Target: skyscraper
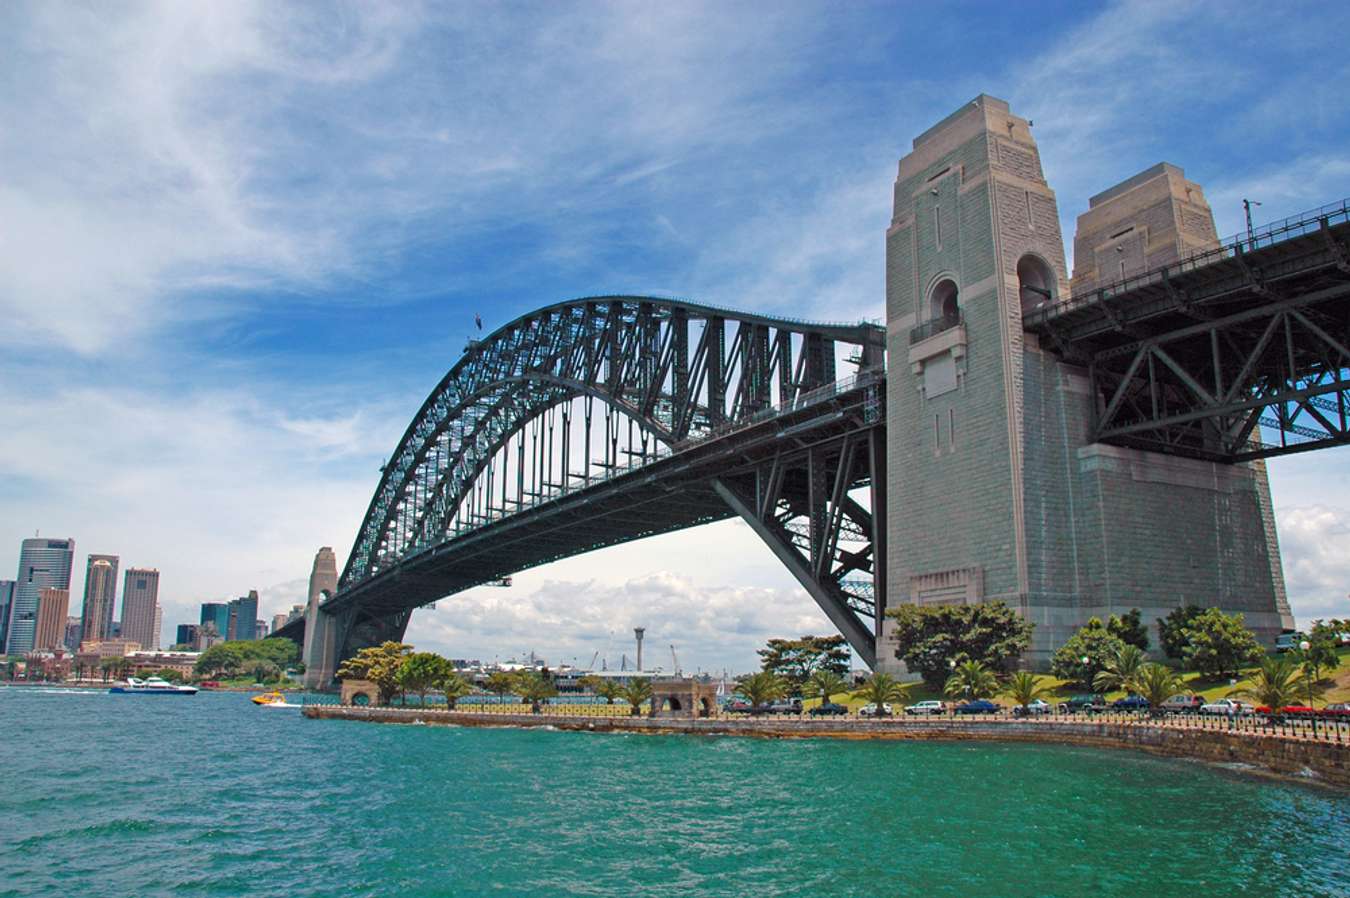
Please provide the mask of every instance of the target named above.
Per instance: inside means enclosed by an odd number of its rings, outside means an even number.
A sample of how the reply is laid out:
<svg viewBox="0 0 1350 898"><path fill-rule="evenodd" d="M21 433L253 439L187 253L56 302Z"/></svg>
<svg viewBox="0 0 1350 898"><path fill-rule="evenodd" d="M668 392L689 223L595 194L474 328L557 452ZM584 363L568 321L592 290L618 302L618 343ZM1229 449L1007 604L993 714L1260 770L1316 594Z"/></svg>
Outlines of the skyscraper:
<svg viewBox="0 0 1350 898"><path fill-rule="evenodd" d="M198 643L200 629L198 625L190 624L179 624L176 629L175 645L181 645L194 646Z"/></svg>
<svg viewBox="0 0 1350 898"><path fill-rule="evenodd" d="M222 640L228 636L229 630L230 611L229 604L224 602L217 603L213 602L201 603L201 611L199 625L204 632L208 624L212 627L216 636Z"/></svg>
<svg viewBox="0 0 1350 898"><path fill-rule="evenodd" d="M15 587L15 580L0 580L0 654L4 654L6 649L6 638L9 613Z"/></svg>
<svg viewBox="0 0 1350 898"><path fill-rule="evenodd" d="M81 618L77 617L69 616L66 621L64 643L65 647L72 652L78 651L82 638L82 623Z"/></svg>
<svg viewBox="0 0 1350 898"><path fill-rule="evenodd" d="M11 654L22 654L33 650L41 589L48 587L68 590L75 546L74 539L31 538L22 541L18 574L11 602L6 641L6 651Z"/></svg>
<svg viewBox="0 0 1350 898"><path fill-rule="evenodd" d="M121 629L122 637L139 643L144 650L158 650L160 641L157 626L160 620L157 598L158 594L159 576L157 569L130 568L126 571L123 589Z"/></svg>
<svg viewBox="0 0 1350 898"><path fill-rule="evenodd" d="M253 640L258 638L257 623L257 616L258 594L256 590L250 590L247 596L240 597L229 602L229 628L226 636L227 640Z"/></svg>
<svg viewBox="0 0 1350 898"><path fill-rule="evenodd" d="M37 650L51 650L64 646L66 622L69 608L69 589L61 589L50 587L45 587L40 590L37 617L33 640L33 648Z"/></svg>
<svg viewBox="0 0 1350 898"><path fill-rule="evenodd" d="M89 554L87 563L82 615L83 641L100 641L112 635L119 557L115 555Z"/></svg>

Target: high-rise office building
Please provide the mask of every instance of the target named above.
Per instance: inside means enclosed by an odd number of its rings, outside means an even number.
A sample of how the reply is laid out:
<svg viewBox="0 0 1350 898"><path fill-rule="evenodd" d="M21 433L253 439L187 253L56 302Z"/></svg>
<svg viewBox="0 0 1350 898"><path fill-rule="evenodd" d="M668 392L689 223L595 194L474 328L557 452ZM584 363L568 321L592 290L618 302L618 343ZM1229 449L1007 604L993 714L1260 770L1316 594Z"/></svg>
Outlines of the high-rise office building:
<svg viewBox="0 0 1350 898"><path fill-rule="evenodd" d="M69 607L69 589L61 589L50 587L40 589L36 623L33 640L33 650L53 650L64 646L65 630Z"/></svg>
<svg viewBox="0 0 1350 898"><path fill-rule="evenodd" d="M201 612L199 622L199 626L204 632L208 624L212 627L216 636L220 639L224 639L228 636L229 630L230 609L228 603L207 602L201 604Z"/></svg>
<svg viewBox="0 0 1350 898"><path fill-rule="evenodd" d="M119 557L115 555L89 554L87 561L82 617L83 639L90 641L100 641L112 635Z"/></svg>
<svg viewBox="0 0 1350 898"><path fill-rule="evenodd" d="M288 615L284 612L273 615L270 628L270 632L274 633L283 627L288 623L289 619Z"/></svg>
<svg viewBox="0 0 1350 898"><path fill-rule="evenodd" d="M82 620L78 617L68 616L66 621L64 643L65 647L73 652L78 651L82 638Z"/></svg>
<svg viewBox="0 0 1350 898"><path fill-rule="evenodd" d="M256 590L250 590L247 596L243 596L231 601L229 605L229 627L226 636L227 640L253 640L259 638L257 620L258 594Z"/></svg>
<svg viewBox="0 0 1350 898"><path fill-rule="evenodd" d="M0 580L0 654L4 654L10 605L12 601L16 581L10 580Z"/></svg>
<svg viewBox="0 0 1350 898"><path fill-rule="evenodd" d="M9 654L23 654L33 650L41 590L47 587L68 590L75 547L74 539L31 538L22 541L18 574L11 601L5 649Z"/></svg>
<svg viewBox="0 0 1350 898"><path fill-rule="evenodd" d="M130 568L126 571L123 589L121 629L121 637L140 643L143 650L159 650L160 638L156 628L160 618L157 599L160 573L155 569Z"/></svg>
<svg viewBox="0 0 1350 898"><path fill-rule="evenodd" d="M189 624L179 624L176 629L175 645L183 645L194 647L197 645L200 630L199 625Z"/></svg>

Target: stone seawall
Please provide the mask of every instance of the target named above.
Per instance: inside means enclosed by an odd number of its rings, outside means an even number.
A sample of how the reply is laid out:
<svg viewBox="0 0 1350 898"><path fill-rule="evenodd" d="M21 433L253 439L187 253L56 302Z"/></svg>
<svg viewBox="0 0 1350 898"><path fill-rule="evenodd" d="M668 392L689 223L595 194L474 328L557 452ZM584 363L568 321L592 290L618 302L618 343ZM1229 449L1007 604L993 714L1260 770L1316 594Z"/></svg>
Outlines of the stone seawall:
<svg viewBox="0 0 1350 898"><path fill-rule="evenodd" d="M550 727L561 730L795 738L969 740L1034 742L1134 749L1159 755L1246 766L1253 772L1350 791L1350 744L1310 741L1258 733L1176 728L1146 723L988 719L983 720L890 718L885 720L768 718L736 718L678 719L482 713L428 709L380 708L318 705L304 708L305 717L389 723L498 727Z"/></svg>

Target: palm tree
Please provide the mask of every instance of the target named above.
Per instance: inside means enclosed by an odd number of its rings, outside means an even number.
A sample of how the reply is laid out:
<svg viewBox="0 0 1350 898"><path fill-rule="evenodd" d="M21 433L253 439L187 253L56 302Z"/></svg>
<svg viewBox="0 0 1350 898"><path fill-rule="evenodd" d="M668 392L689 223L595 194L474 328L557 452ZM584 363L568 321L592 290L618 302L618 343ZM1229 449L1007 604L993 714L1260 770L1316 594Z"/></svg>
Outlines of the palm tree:
<svg viewBox="0 0 1350 898"><path fill-rule="evenodd" d="M972 660L967 660L957 665L944 685L944 694L950 697L963 697L967 699L989 698L998 691L997 676L980 662Z"/></svg>
<svg viewBox="0 0 1350 898"><path fill-rule="evenodd" d="M1093 688L1103 693L1119 689L1131 693L1137 693L1137 678L1146 659L1143 651L1135 645L1126 644L1107 661L1105 668L1097 673L1093 680Z"/></svg>
<svg viewBox="0 0 1350 898"><path fill-rule="evenodd" d="M1157 663L1146 663L1141 666L1135 676L1133 686L1134 691L1149 702L1151 716L1157 716L1164 702L1173 695L1184 690L1185 684L1180 675L1165 665Z"/></svg>
<svg viewBox="0 0 1350 898"><path fill-rule="evenodd" d="M786 681L775 673L768 671L762 671L757 673L744 676L738 679L736 690L742 696L756 709L786 695L788 688Z"/></svg>
<svg viewBox="0 0 1350 898"><path fill-rule="evenodd" d="M502 698L516 689L516 678L510 673L503 671L496 671L489 675L484 685L487 691Z"/></svg>
<svg viewBox="0 0 1350 898"><path fill-rule="evenodd" d="M451 669L441 680L438 685L445 696L448 709L453 710L458 700L463 697L472 693L474 689L473 685L458 673Z"/></svg>
<svg viewBox="0 0 1350 898"><path fill-rule="evenodd" d="M853 698L875 705L877 716L886 716L885 704L903 701L911 684L902 684L893 675L885 673L875 673L852 693Z"/></svg>
<svg viewBox="0 0 1350 898"><path fill-rule="evenodd" d="M516 679L516 690L527 703L531 704L531 713L540 714L541 702L558 694L551 677L544 673L535 671L527 671L520 674Z"/></svg>
<svg viewBox="0 0 1350 898"><path fill-rule="evenodd" d="M653 698L653 692L650 678L633 678L620 689L619 697L629 704L631 709L631 716L639 716L641 712L641 705Z"/></svg>
<svg viewBox="0 0 1350 898"><path fill-rule="evenodd" d="M821 669L814 672L808 679L804 690L807 697L819 697L822 704L829 703L834 695L847 690L847 682L835 672Z"/></svg>
<svg viewBox="0 0 1350 898"><path fill-rule="evenodd" d="M622 686L614 679L595 675L588 675L579 681L583 687L589 689L595 694L606 699L606 705L612 705L621 692Z"/></svg>
<svg viewBox="0 0 1350 898"><path fill-rule="evenodd" d="M1010 676L1002 693L1011 698L1018 707L1025 713L1031 703L1051 692L1050 687L1041 685L1044 678L1027 671L1017 671Z"/></svg>
<svg viewBox="0 0 1350 898"><path fill-rule="evenodd" d="M1268 707L1272 716L1279 716L1282 708L1294 702L1299 696L1300 684L1298 663L1292 657L1268 655L1262 658L1258 668L1251 678L1251 686L1229 692L1229 696L1251 698L1260 705Z"/></svg>

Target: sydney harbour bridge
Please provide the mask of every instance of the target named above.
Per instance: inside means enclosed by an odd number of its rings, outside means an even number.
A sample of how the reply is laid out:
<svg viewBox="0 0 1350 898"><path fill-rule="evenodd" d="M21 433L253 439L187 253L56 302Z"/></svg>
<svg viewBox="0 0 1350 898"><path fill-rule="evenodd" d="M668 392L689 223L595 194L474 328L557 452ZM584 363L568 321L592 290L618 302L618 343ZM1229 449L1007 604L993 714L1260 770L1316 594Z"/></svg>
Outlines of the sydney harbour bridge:
<svg viewBox="0 0 1350 898"><path fill-rule="evenodd" d="M887 565L907 548L888 544L888 523L907 511L894 506L896 486L911 476L887 429L945 427L942 419L902 421L888 415L888 375L910 374L911 347L966 327L961 309L944 308L898 332L878 324L801 321L653 296L595 296L543 306L472 342L420 407L382 472L334 595L276 634L312 644L313 681L325 685L339 661L364 646L402 637L413 610L464 589L500 581L518 571L621 543L734 517L745 522L812 597L865 663L875 666L888 592ZM1055 300L1026 308L1020 323L1058 363L1084 375L1092 398L1088 442L1225 466L1350 442L1350 206L1341 202L1064 299L1030 282L1024 286Z"/></svg>

